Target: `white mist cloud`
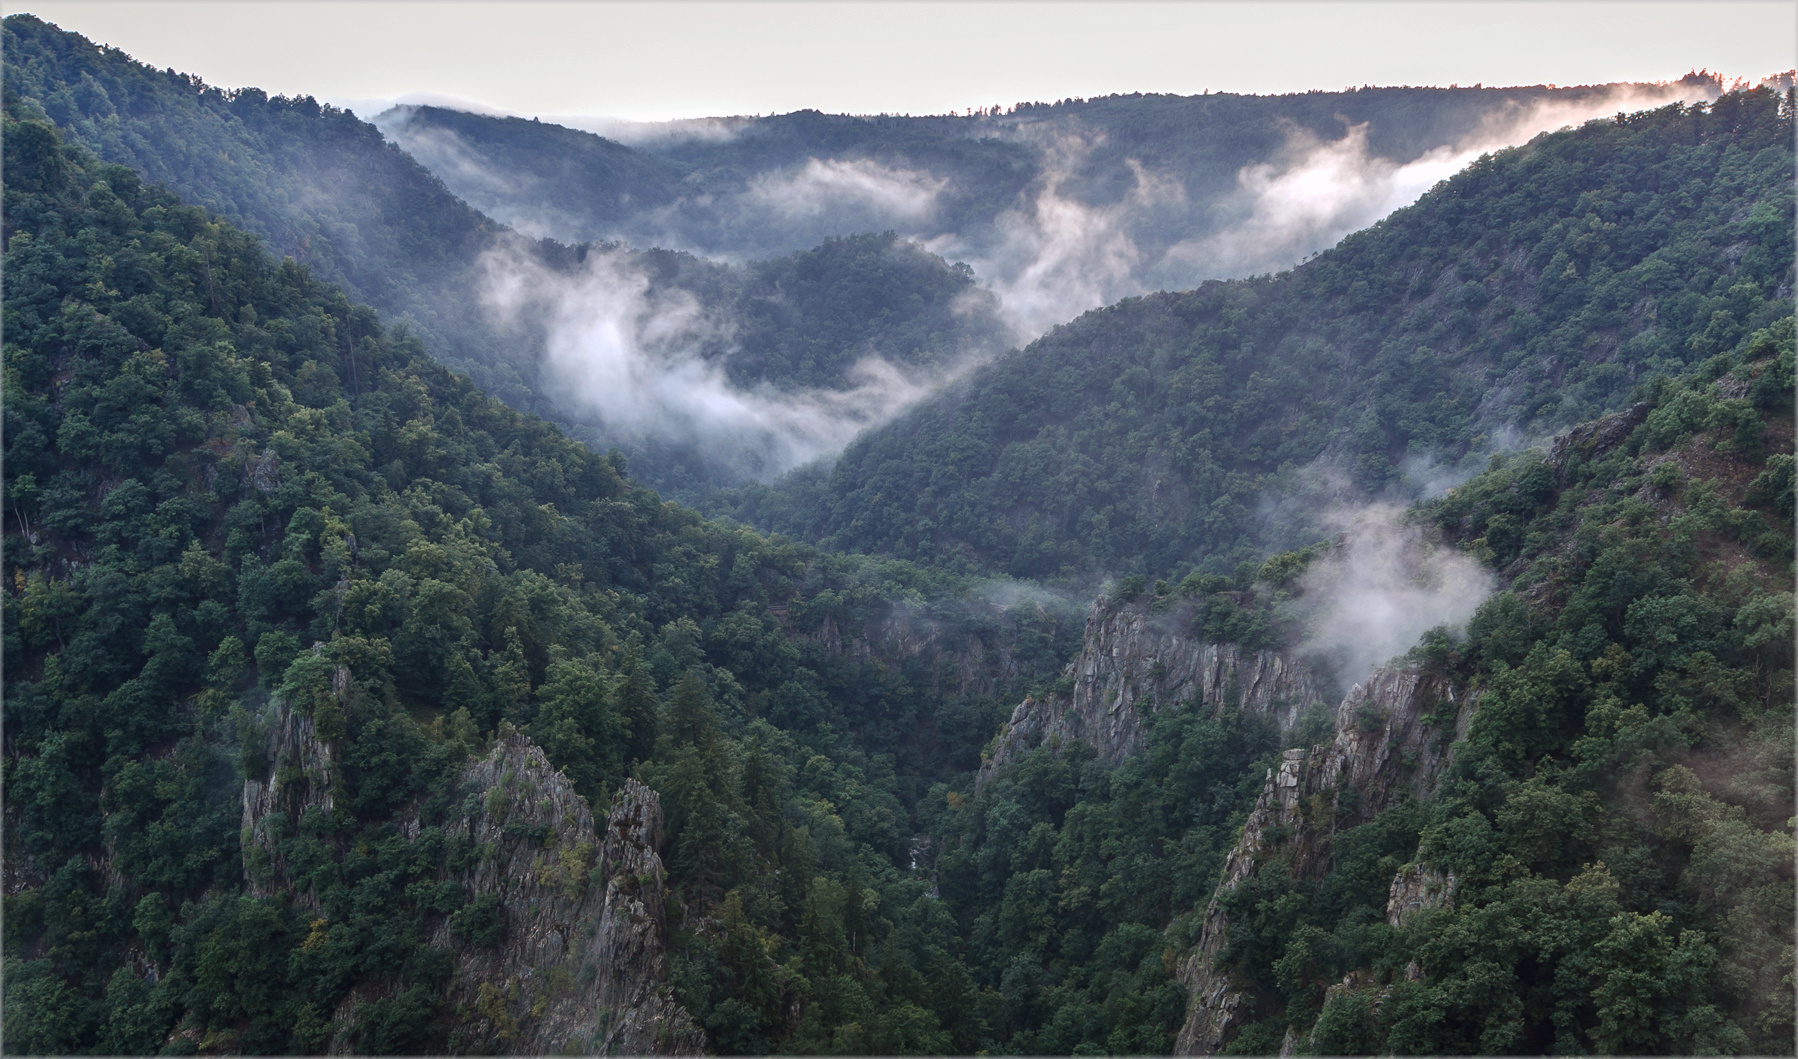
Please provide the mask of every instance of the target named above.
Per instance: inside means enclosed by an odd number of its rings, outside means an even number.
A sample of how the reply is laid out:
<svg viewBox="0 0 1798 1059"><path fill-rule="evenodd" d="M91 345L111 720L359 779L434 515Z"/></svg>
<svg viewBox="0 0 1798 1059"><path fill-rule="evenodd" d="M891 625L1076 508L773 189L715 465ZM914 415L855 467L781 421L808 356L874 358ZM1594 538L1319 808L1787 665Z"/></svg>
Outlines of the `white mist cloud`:
<svg viewBox="0 0 1798 1059"><path fill-rule="evenodd" d="M372 122L390 142L396 143L478 209L518 232L533 238L566 238L586 234L581 218L567 211L543 204L542 197L531 192L542 185L541 179L519 171L494 168L453 129L411 121L418 107L401 104L381 113Z"/></svg>
<svg viewBox="0 0 1798 1059"><path fill-rule="evenodd" d="M1116 203L1096 206L1083 203L1062 191L1076 165L1096 143L1074 136L1062 136L1045 143L1046 166L1037 191L1028 203L1002 212L994 222L996 237L977 249L967 246L959 233L937 236L923 245L946 258L965 260L1000 300L1003 313L1021 341L1029 341L1055 325L1146 288L1138 274L1144 257L1130 231L1156 210L1185 204L1184 190L1178 181L1153 174L1133 159L1127 162L1136 178L1130 191Z"/></svg>
<svg viewBox="0 0 1798 1059"><path fill-rule="evenodd" d="M1242 221L1214 234L1169 248L1163 263L1197 269L1209 277L1236 277L1285 268L1408 205L1482 155L1521 144L1539 134L1618 113L1660 106L1674 101L1693 102L1715 98L1718 92L1714 83L1624 86L1578 100L1550 100L1527 105L1513 102L1493 111L1473 134L1454 144L1441 145L1403 165L1370 153L1367 124L1351 125L1340 139L1323 141L1299 130L1292 131L1288 161L1255 163L1238 172L1238 205L1247 213Z"/></svg>
<svg viewBox="0 0 1798 1059"><path fill-rule="evenodd" d="M1405 522L1403 509L1393 505L1374 506L1338 509L1324 519L1340 532L1338 545L1309 568L1299 581L1306 633L1300 652L1322 659L1346 682L1360 681L1376 668L1415 646L1424 632L1441 625L1459 630L1494 589L1494 578L1483 566L1459 552L1431 542L1417 525Z"/></svg>
<svg viewBox="0 0 1798 1059"><path fill-rule="evenodd" d="M769 211L787 218L809 218L849 209L887 221L917 222L926 218L935 210L936 198L948 181L923 172L887 166L865 159L846 160L810 158L797 173L767 173L756 176L742 197L743 206L751 210Z"/></svg>
<svg viewBox="0 0 1798 1059"><path fill-rule="evenodd" d="M748 391L732 385L718 362L700 355L701 349L728 341L729 322L711 317L687 291L657 291L624 253L594 251L573 274L551 270L515 246L500 246L484 255L488 303L505 321L541 327L545 336L545 378L569 409L593 417L623 437L696 444L715 461L744 476L766 478L841 449L860 431L887 420L935 391L969 365L966 361L936 372L905 372L879 357L867 357L851 368L848 388L783 391L764 385Z"/></svg>
<svg viewBox="0 0 1798 1059"><path fill-rule="evenodd" d="M586 115L564 116L549 115L541 118L566 127L589 132L630 146L656 148L691 142L719 143L734 139L751 118L698 118L648 122L611 117Z"/></svg>

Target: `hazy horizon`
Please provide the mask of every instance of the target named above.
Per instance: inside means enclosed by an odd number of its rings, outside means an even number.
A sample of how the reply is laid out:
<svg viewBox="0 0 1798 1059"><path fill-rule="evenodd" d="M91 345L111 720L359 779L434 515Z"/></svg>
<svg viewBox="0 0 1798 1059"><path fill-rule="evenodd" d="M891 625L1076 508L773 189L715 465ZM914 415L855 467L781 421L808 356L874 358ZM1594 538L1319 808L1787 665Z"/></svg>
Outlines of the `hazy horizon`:
<svg viewBox="0 0 1798 1059"><path fill-rule="evenodd" d="M976 108L1133 92L1278 94L1366 86L1570 85L1670 81L1699 68L1751 81L1793 68L1798 9L1777 2L1355 3L675 3L291 2L42 0L5 6L6 13L30 13L158 67L196 74L213 85L319 98L369 117L391 102L434 102L462 109L567 120L662 121L818 110L830 113L940 115Z"/></svg>

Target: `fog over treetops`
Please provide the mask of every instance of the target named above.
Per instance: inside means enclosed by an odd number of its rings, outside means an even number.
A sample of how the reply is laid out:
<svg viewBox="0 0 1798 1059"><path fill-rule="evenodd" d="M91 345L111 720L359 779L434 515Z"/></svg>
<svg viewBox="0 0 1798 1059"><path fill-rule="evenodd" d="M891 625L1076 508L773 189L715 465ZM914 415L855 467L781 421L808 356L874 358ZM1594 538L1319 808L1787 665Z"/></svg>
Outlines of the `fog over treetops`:
<svg viewBox="0 0 1798 1059"><path fill-rule="evenodd" d="M0 463L0 746L0 1047L9 1054L1585 1055L1793 1054L1794 114L1793 80L1575 89L1384 89L1285 96L1117 97L914 120L798 114L592 131L418 108L377 126L315 99L217 87L17 14L4 20L4 459Z"/></svg>
<svg viewBox="0 0 1798 1059"><path fill-rule="evenodd" d="M1020 341L1119 297L1284 269L1386 215L1483 154L1589 118L1716 97L1721 79L1692 73L1670 83L1524 88L1381 88L1283 95L1123 96L983 108L972 114L921 117L825 115L811 110L776 116L639 124L568 118L566 125L423 106L399 105L374 118L379 127L469 203L524 233L571 242L604 241L673 248L731 260L769 257L813 246L829 236L890 229L952 260L966 261L999 296Z"/></svg>

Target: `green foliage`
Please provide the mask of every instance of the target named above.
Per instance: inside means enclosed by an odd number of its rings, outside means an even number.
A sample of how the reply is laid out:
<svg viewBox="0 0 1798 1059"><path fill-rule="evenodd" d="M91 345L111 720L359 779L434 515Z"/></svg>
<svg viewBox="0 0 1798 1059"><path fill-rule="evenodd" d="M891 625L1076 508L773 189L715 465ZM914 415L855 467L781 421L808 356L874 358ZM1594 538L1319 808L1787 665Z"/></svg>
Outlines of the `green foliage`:
<svg viewBox="0 0 1798 1059"><path fill-rule="evenodd" d="M25 14L4 22L8 100L44 117L73 142L260 236L267 246L408 326L440 360L515 408L550 419L596 447L619 445L640 479L675 497L694 500L737 481L694 446L612 436L554 397L558 384L541 375L541 335L498 324L486 307L483 253L504 241L554 270L578 268L590 248L524 240L476 210L493 204L477 192L465 202L367 121L308 97L271 97L258 89L222 90L189 75L155 69ZM869 354L928 368L973 351L998 350L1009 341L990 300L976 291L971 274L888 233L840 237L832 230L773 260L733 267L670 251L623 252L650 281L652 295L692 295L710 314L733 321L730 335L699 349L742 387L840 387L848 368ZM583 133L514 119L497 122L421 107L447 137L468 137L479 127L510 143L521 129L595 149L560 153L542 178L578 197L597 184L611 189L588 203L630 201L632 210L652 209L660 199L642 177L681 177L681 167ZM283 380L299 404L325 408L339 390L354 397L360 383L328 361ZM168 326L167 307L148 300L120 307L115 318L156 345ZM372 320L347 320L338 341L353 360L364 340L379 341ZM501 212L493 215L539 232L538 219ZM217 354L201 342L183 356L205 360ZM585 243L601 237L579 231L564 238ZM28 186L43 178L21 169Z"/></svg>
<svg viewBox="0 0 1798 1059"><path fill-rule="evenodd" d="M1465 643L1430 662L1466 685L1477 707L1438 794L1333 836L1330 868L1319 878L1293 875L1279 847L1222 903L1232 918L1225 964L1271 1016L1242 1031L1242 1048L1265 1047L1288 1025L1318 1054L1788 1054L1792 1048L1792 538L1789 519L1760 508L1754 484L1777 472L1793 442L1791 403L1757 406L1748 446L1729 394L1788 386L1794 328L1789 317L1744 338L1746 353L1652 387L1633 431L1571 453L1559 465L1533 457L1504 461L1425 508L1452 541L1506 570L1510 585L1480 607ZM1455 876L1453 897L1390 928L1382 916L1386 881L1412 858ZM1515 543L1501 554L1491 529L1509 518Z"/></svg>
<svg viewBox="0 0 1798 1059"><path fill-rule="evenodd" d="M1166 1053L1188 1002L1175 972L1278 741L1259 723L1196 702L1154 714L1143 753L1107 769L1083 743L1047 744L971 792L980 747L1022 692L1049 687L1074 648L1079 618L1049 599L996 608L976 584L897 561L825 554L665 503L599 456L433 364L419 341L235 227L67 144L10 86L5 124L5 577L6 1049L19 1052L322 1051L344 998L369 985L344 1045L368 1053L447 1050L458 1015L437 1002L457 956L425 943L440 926L461 946L506 945L498 904L445 881L477 852L444 840L454 775L508 725L530 734L597 812L626 774L657 788L666 811L671 983L720 1051ZM1641 370L1642 422L1618 444L1500 461L1426 510L1450 541L1502 569L1507 588L1481 608L1463 644L1430 637L1416 657L1478 695L1474 722L1440 794L1335 831L1321 877L1273 856L1226 900L1232 928L1224 961L1260 1015L1234 1048L1276 1048L1290 1027L1317 1050L1409 1052L1782 1051L1791 1045L1792 319L1775 305L1785 202L1765 189L1790 158L1759 93L1577 132L1483 164L1448 190L1302 275L1159 299L1188 306L1217 364L1282 363L1272 306L1303 306L1344 327L1436 305L1429 291L1356 294L1354 285L1434 262L1479 228L1458 292L1519 249L1541 297L1504 323L1527 356L1566 356L1594 334ZM1215 527L1243 526L1254 482L1311 450L1227 417L1278 406L1278 385L1188 378L1168 405L1225 425L1181 466L1219 471L1198 536L1170 534L1165 560L1119 562L1123 593L1188 608L1205 638L1270 646L1313 547L1263 560ZM1444 382L1415 351L1426 312L1370 362L1385 374L1352 451L1462 437L1465 411L1411 415L1431 393L1471 394L1478 372ZM245 844L242 781L298 780L303 765L267 751L276 698L329 741L335 807L309 810ZM1100 504L1072 538L1037 532L1019 568L1078 569L1088 553L1150 556ZM1382 912L1393 873L1419 858L1457 875L1456 900L1390 927ZM770 325L769 362L799 374L834 370L793 343L828 322L829 306ZM876 288L883 243L861 240L792 260ZM1572 395L1542 422L1606 406L1618 381L1580 361L1555 383ZM1040 449L1089 482L1121 450L1064 430ZM109 136L98 74L52 101ZM1105 398L1123 409L1183 370L1151 359ZM1497 315L1457 324L1468 362L1520 369L1489 347ZM1658 327L1635 331L1611 282L1651 291ZM891 628L919 628L960 654L889 648ZM888 331L925 355L937 338L925 315ZM245 112L312 114L304 105L246 97ZM1232 472L1208 465L1228 441L1248 461ZM241 104L189 83L214 116ZM938 295L959 285L909 260ZM1176 586L1148 576L1194 564ZM1323 739L1315 718L1287 739ZM1713 268L1722 239L1742 254Z"/></svg>
<svg viewBox="0 0 1798 1059"><path fill-rule="evenodd" d="M1177 928L1166 937L1167 924L1204 905L1255 793L1275 734L1261 722L1196 703L1154 715L1143 753L1110 770L1096 765L1086 743L1039 747L967 799L948 789L939 793L931 829L943 906L968 937L965 957L971 982L993 991L998 1011L981 1038L955 1038L958 1051L982 1041L1027 1054L1166 1053L1187 1007L1184 991L1173 978L1174 963L1182 955Z"/></svg>
<svg viewBox="0 0 1798 1059"><path fill-rule="evenodd" d="M498 945L503 937L504 913L497 895L488 893L478 895L468 904L453 913L449 918L449 926L451 934L475 946L491 948Z"/></svg>
<svg viewBox="0 0 1798 1059"><path fill-rule="evenodd" d="M547 424L513 411L426 358L421 343L291 261L273 262L253 237L63 142L48 125L10 104L6 116L6 745L8 863L21 885L7 900L7 1048L20 1051L154 1051L173 1038L204 1050L311 1052L333 1041L332 1015L351 991L377 982L344 1039L360 1051L442 1051L457 1015L436 1002L453 959L424 943L445 922L459 945L506 944L494 899L444 888L457 851L442 839L454 776L507 723L531 735L602 818L612 790L634 771L660 788L669 817L671 884L697 923L739 902L743 934L677 933L676 965L704 968L715 946L734 971L692 1007L726 1041L940 1050L950 1001L891 1004L864 977L895 900L917 901L924 884L903 868L911 826L905 800L971 766L957 728L1058 671L1078 637L1078 616L1058 606L999 611L971 584L897 563L823 554L668 504ZM244 781L298 783L309 766L268 752L276 699L327 742L334 808L271 816L253 844L240 833ZM1015 659L1016 684L956 687L949 658L827 650L825 631L877 628L885 621L930 623L955 644L985 644ZM803 951L822 962L788 974L783 967ZM786 733L760 719L768 713L798 722Z"/></svg>
<svg viewBox="0 0 1798 1059"><path fill-rule="evenodd" d="M1270 542L1254 514L1309 481L1299 471L1327 454L1328 471L1369 494L1401 486L1406 460L1484 464L1495 429L1548 432L1623 406L1635 384L1684 372L1724 353L1746 352L1754 333L1789 314L1794 271L1792 114L1771 89L1728 94L1711 106L1671 107L1547 136L1479 161L1406 209L1288 273L1130 299L1091 313L977 372L955 392L855 441L830 471L798 476L746 498L740 518L842 548L1033 577L1088 581L1104 570L1164 577L1193 569L1220 576L1269 545L1286 548L1316 534L1301 518L1279 518ZM1654 435L1669 445L1685 430L1723 428L1745 453L1757 446L1752 394L1705 406L1698 398L1656 409ZM1519 511L1493 511L1490 546L1501 557L1527 545ZM1768 382L1763 400L1777 404L1781 382Z"/></svg>

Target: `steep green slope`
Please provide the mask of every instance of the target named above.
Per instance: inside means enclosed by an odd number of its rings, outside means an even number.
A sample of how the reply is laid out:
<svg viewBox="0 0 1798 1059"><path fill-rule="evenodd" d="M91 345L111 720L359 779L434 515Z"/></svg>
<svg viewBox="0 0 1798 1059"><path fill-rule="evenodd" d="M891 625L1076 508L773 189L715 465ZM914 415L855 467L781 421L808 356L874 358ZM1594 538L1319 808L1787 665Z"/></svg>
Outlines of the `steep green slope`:
<svg viewBox="0 0 1798 1059"><path fill-rule="evenodd" d="M444 179L464 201L522 231L579 242L602 242L615 237L622 219L666 205L679 196L687 168L593 134L521 118L488 118L432 106L402 106L378 116L379 125L408 153ZM492 165L496 156L511 162L502 168Z"/></svg>
<svg viewBox="0 0 1798 1059"><path fill-rule="evenodd" d="M1237 870L1211 905L1229 924L1215 955L1218 975L1243 996L1226 1054L1792 1054L1793 816L1793 324L1789 316L1679 381L1655 380L1629 414L1579 426L1549 449L1510 457L1412 516L1491 568L1502 588L1477 611L1465 639L1430 634L1405 663L1454 700L1436 699L1424 752L1453 761L1422 801L1403 794L1370 819L1359 810L1373 797L1344 774L1297 802L1290 821L1248 836L1243 819L1282 760L1327 750L1332 732L1304 722L1286 732L1229 700L1168 704L1149 717L1145 748L1115 766L1103 764L1084 741L1046 742L972 792L963 787L926 810L945 908L965 932L973 979L1002 993L1005 1048L1020 1054L1169 1053L1189 1009L1216 996L1189 996L1178 980L1229 858ZM1164 585L1149 609L1174 622L1180 611ZM1373 745L1402 770L1419 748ZM1404 905L1395 879L1434 879ZM1381 735L1378 711L1337 720ZM1454 717L1466 702L1473 712L1459 742ZM1144 587L1121 586L1119 605Z"/></svg>
<svg viewBox="0 0 1798 1059"><path fill-rule="evenodd" d="M721 1052L1166 1052L1185 1010L1175 968L1270 755L1280 744L1266 727L1193 703L1154 716L1143 755L1103 767L1076 743L1044 746L976 792L977 747L1024 690L1045 691L1069 652L1069 624L1046 596L1023 594L1003 611L963 582L898 563L830 555L699 518L631 484L614 464L485 396L303 268L269 259L255 238L59 141L56 130L8 108L6 146L5 774L6 1048L17 1052L310 1051L323 1046L343 997L369 987L346 1037L362 1052L441 1052L475 1016L440 1002L447 960L483 944L482 907L445 882L462 851L441 845L448 776L508 725L534 738L596 808L628 771L660 791L669 826L671 980ZM1440 795L1339 835L1323 876L1264 869L1236 900L1228 965L1258 1001L1237 1048L1273 1050L1288 1030L1316 1051L1789 1051L1790 834L1792 325L1785 317L1707 357L1687 381L1648 380L1635 416L1579 431L1554 460L1504 460L1427 511L1447 539L1491 563L1508 588L1480 611L1464 644L1432 637L1415 659L1478 693L1478 713ZM277 842L314 901L247 896L239 798L277 697L335 738L338 805ZM1389 880L1414 857L1459 875L1459 903L1391 931L1379 920ZM1244 594L1195 577L1213 604ZM449 950L423 940L453 919Z"/></svg>
<svg viewBox="0 0 1798 1059"><path fill-rule="evenodd" d="M1634 415L1577 432L1545 462L1537 452L1499 465L1425 510L1450 539L1502 569L1506 588L1475 615L1464 646L1441 640L1417 652L1424 665L1474 696L1475 717L1436 796L1422 805L1402 804L1337 839L1339 854L1321 876L1306 878L1276 841L1262 853L1262 875L1220 899L1232 915L1230 944L1219 956L1261 1020L1246 1027L1230 1050L1249 1055L1275 1048L1290 1028L1316 1054L1600 1053L1605 1054L1793 1053L1793 592L1792 476L1793 326L1789 317L1681 381L1653 387ZM1388 909L1385 879L1408 861L1453 882L1447 898L1408 916Z"/></svg>
<svg viewBox="0 0 1798 1059"><path fill-rule="evenodd" d="M1052 604L999 609L970 587L904 565L835 557L700 518L628 482L615 465L436 365L418 344L291 261L271 260L255 237L61 141L55 129L9 107L5 128L5 874L6 1046L9 1051L135 1053L195 1047L283 1054L322 1048L351 989L373 991L345 1032L360 1051L412 1053L445 1049L473 1017L441 1002L445 970L466 947L492 944L467 916L449 925L468 945L447 951L424 940L468 899L450 875L469 853L443 844L448 784L466 759L512 728L534 739L597 811L633 771L663 793L681 983L721 960L760 975L735 942L750 931L780 984L762 1026L735 1008L692 1002L716 1038L738 1048L798 1033L783 1014L798 1003L823 1041L856 1014L827 1006L856 989L870 928L862 895L877 894L882 935L927 885L907 869L908 804L931 782L973 768L976 747L1017 685L1049 679L1073 633ZM304 715L329 745L336 806L271 839L306 891L248 897L245 878L267 867L240 847L243 781L264 776L267 729L282 707ZM935 1035L935 1016L919 1011L905 1025ZM695 932L720 915L734 933Z"/></svg>
<svg viewBox="0 0 1798 1059"><path fill-rule="evenodd" d="M1035 577L1088 578L1100 571L1166 574L1195 566L1218 574L1288 533L1296 545L1315 538L1282 514L1265 535L1266 507L1332 475L1369 494L1500 448L1504 431L1530 437L1616 407L1635 384L1740 346L1750 332L1789 312L1793 278L1793 169L1791 97L1754 89L1703 107L1673 107L1549 136L1481 161L1398 214L1290 273L1135 299L1085 315L890 425L858 438L831 470L804 473L746 498L742 518L839 547Z"/></svg>
<svg viewBox="0 0 1798 1059"><path fill-rule="evenodd" d="M485 318L473 261L505 230L455 198L438 180L354 115L303 98L270 97L255 88L229 92L172 70L160 71L28 15L12 15L5 20L6 98L34 101L56 125L106 161L133 167L147 180L167 184L188 199L262 236L275 253L290 257L410 326L427 340L436 354L516 405L532 394L528 356Z"/></svg>
<svg viewBox="0 0 1798 1059"><path fill-rule="evenodd" d="M889 236L860 235L748 266L717 265L687 255L529 242L472 209L366 122L308 99L272 98L255 89L226 92L192 77L152 68L25 14L5 20L6 98L39 110L77 143L260 235L275 254L290 257L420 335L432 355L514 407L558 422L595 447L619 446L631 458L638 475L666 493L691 498L739 480L728 465L687 440L631 436L565 398L566 382L542 372L544 333L529 321L504 321L489 304L488 253L504 248L557 274L577 275L591 252L601 253L649 279L648 297L690 296L713 326L695 338L695 354L722 364L732 382L747 391L766 386L785 391L846 386L845 371L867 355L879 355L901 366L932 367L960 355L996 351L1010 342L990 299L979 297L967 272Z"/></svg>

